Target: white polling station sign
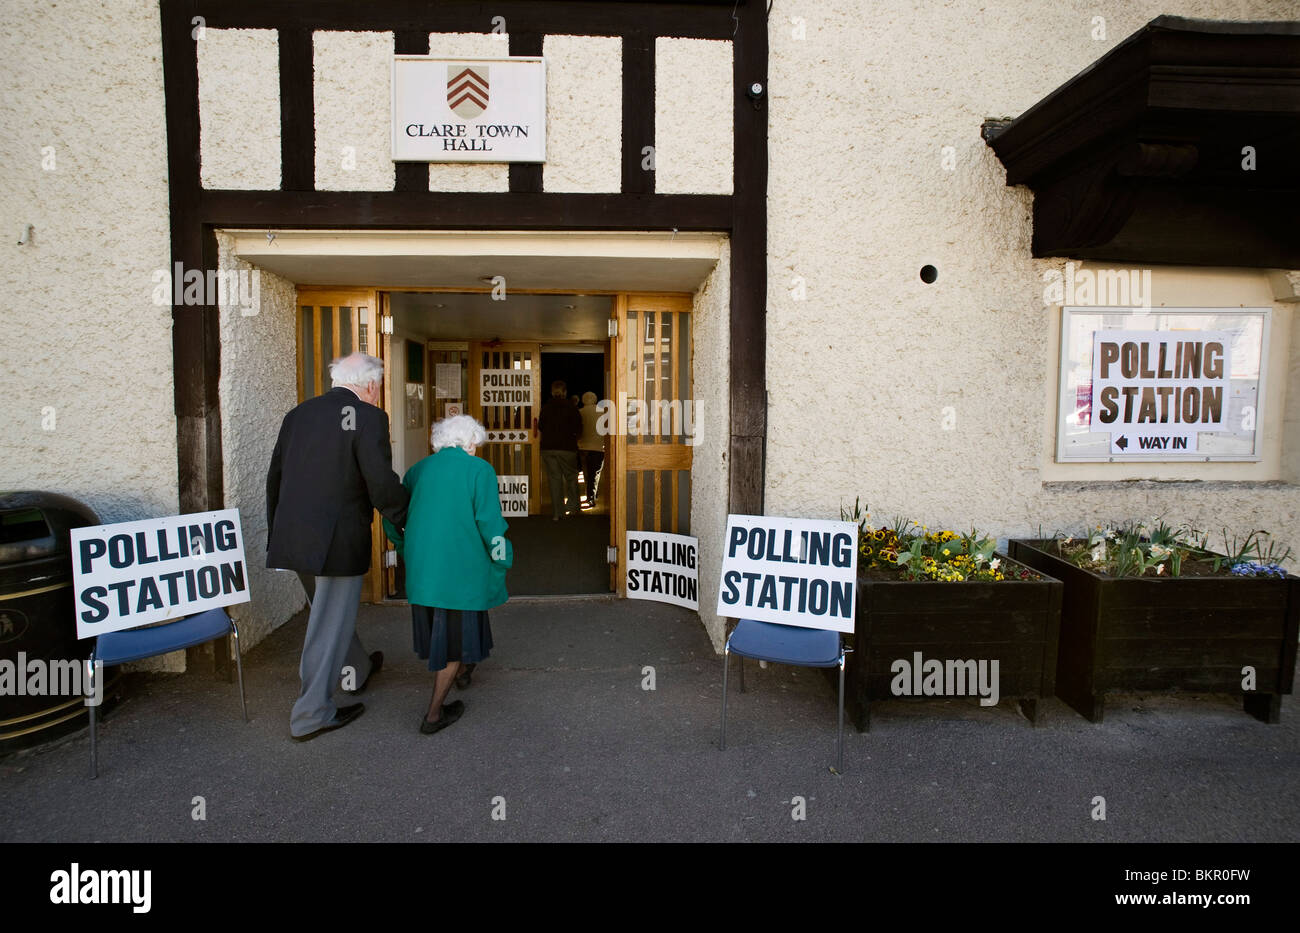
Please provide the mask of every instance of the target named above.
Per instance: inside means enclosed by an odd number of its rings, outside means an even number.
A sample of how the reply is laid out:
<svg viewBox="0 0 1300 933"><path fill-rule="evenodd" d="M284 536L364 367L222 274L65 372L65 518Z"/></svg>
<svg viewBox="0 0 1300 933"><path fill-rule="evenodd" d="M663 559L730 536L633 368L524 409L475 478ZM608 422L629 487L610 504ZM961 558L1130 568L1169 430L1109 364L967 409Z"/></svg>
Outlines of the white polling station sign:
<svg viewBox="0 0 1300 933"><path fill-rule="evenodd" d="M530 477L526 475L499 475L498 480L498 488L501 510L503 517L527 517L529 513L529 489Z"/></svg>
<svg viewBox="0 0 1300 933"><path fill-rule="evenodd" d="M1182 438L1200 431L1223 431L1230 393L1232 334L1219 331L1135 331L1105 329L1094 332L1091 392L1091 415L1094 430L1122 434ZM1186 443L1166 444L1155 449L1188 449Z"/></svg>
<svg viewBox="0 0 1300 933"><path fill-rule="evenodd" d="M534 403L535 373L531 370L498 369L485 369L480 371L480 404L486 406L530 406Z"/></svg>
<svg viewBox="0 0 1300 933"><path fill-rule="evenodd" d="M224 510L72 529L70 534L78 638L82 639L161 621L171 621L206 610L249 601L248 579L238 509Z"/></svg>
<svg viewBox="0 0 1300 933"><path fill-rule="evenodd" d="M717 609L718 615L845 632L854 631L858 528L853 522L801 519L729 514Z"/></svg>
<svg viewBox="0 0 1300 933"><path fill-rule="evenodd" d="M670 603L692 609L698 610L698 538L668 533L628 530L626 538L627 551L625 587L627 597Z"/></svg>

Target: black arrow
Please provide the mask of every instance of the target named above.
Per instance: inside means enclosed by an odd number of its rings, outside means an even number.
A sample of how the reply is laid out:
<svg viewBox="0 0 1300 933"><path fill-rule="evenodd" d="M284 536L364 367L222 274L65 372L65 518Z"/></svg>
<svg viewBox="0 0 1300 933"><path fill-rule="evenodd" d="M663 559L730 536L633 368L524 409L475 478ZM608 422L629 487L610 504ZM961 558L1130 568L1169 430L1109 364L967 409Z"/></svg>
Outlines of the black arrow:
<svg viewBox="0 0 1300 933"><path fill-rule="evenodd" d="M1121 450L1126 450L1128 443L1126 436L1121 435L1115 442L1116 447Z"/></svg>

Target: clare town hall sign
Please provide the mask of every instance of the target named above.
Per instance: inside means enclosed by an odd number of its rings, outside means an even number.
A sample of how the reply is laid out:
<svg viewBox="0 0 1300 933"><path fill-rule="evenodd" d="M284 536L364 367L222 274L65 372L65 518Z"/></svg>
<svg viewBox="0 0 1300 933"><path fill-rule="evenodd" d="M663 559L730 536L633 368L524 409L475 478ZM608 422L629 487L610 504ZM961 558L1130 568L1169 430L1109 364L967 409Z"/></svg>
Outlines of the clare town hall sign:
<svg viewBox="0 0 1300 933"><path fill-rule="evenodd" d="M395 56L392 77L392 157L394 161L435 162L545 162L545 66L542 58L470 59L453 60L416 56Z"/></svg>

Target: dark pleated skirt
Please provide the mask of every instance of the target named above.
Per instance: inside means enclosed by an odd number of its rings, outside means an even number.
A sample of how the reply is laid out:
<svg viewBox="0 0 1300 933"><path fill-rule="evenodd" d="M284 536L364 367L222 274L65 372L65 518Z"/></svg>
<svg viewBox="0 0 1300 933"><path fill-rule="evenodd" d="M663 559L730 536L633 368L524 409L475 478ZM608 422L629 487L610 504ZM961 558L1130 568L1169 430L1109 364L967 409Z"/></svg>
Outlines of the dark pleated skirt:
<svg viewBox="0 0 1300 933"><path fill-rule="evenodd" d="M414 649L420 659L427 659L429 671L440 671L450 662L478 663L487 658L493 645L488 611L449 610L412 604L413 632Z"/></svg>

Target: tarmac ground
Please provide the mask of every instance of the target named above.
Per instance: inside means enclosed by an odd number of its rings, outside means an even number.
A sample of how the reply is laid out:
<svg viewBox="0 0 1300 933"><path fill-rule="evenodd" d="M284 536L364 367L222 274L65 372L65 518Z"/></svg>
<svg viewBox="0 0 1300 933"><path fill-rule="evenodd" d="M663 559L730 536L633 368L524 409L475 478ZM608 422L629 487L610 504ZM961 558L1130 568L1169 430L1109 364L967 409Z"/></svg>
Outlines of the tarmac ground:
<svg viewBox="0 0 1300 933"><path fill-rule="evenodd" d="M459 722L432 737L417 732L434 678L412 651L407 608L363 606L358 626L368 650L383 649L386 664L361 697L366 713L346 727L301 744L289 738L288 716L299 687L297 670L306 616L302 612L246 654L244 667L251 722L240 717L237 687L206 673L131 675L130 692L100 726L98 779L90 780L88 732L0 759L0 842L306 841L903 841L1294 842L1300 840L1300 715L1294 696L1283 698L1281 724L1265 725L1242 711L1239 697L1174 695L1110 697L1104 723L1091 724L1053 698L1034 727L1011 700L986 709L974 698L903 700L872 704L872 732L858 733L846 723L844 772L835 774L835 690L821 671L747 662L747 693L739 693L733 658L726 750L718 750L722 665L694 613L656 603L598 598L513 601L491 613L496 647L463 693L467 711Z"/></svg>

